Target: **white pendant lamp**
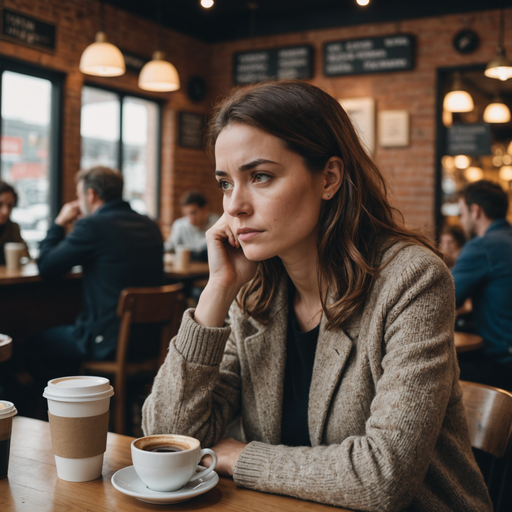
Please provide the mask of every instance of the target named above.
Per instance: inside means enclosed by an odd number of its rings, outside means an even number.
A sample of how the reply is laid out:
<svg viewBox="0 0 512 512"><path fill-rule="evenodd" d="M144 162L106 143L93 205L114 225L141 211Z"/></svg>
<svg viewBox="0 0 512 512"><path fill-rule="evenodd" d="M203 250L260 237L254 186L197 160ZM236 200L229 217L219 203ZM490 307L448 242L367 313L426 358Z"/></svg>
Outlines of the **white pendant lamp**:
<svg viewBox="0 0 512 512"><path fill-rule="evenodd" d="M88 46L84 51L81 57L79 68L82 73L92 75L110 77L119 76L125 74L125 60L120 50L114 45L107 42L106 34L102 31L96 33L95 42Z"/></svg>
<svg viewBox="0 0 512 512"><path fill-rule="evenodd" d="M503 103L500 99L496 98L489 104L484 111L483 120L488 123L505 123L509 122L511 118L511 114L509 109L507 105Z"/></svg>
<svg viewBox="0 0 512 512"><path fill-rule="evenodd" d="M178 73L174 65L164 59L165 55L163 51L158 50L153 53L152 60L144 65L140 73L138 84L141 89L152 91L168 92L178 90L180 87L180 82Z"/></svg>
<svg viewBox="0 0 512 512"><path fill-rule="evenodd" d="M489 62L484 73L486 77L497 79L504 81L512 77L512 61L507 58L504 43L504 21L503 0L500 12L500 22L497 53L496 57Z"/></svg>
<svg viewBox="0 0 512 512"><path fill-rule="evenodd" d="M474 103L470 94L462 89L462 85L460 73L455 73L453 90L444 96L443 107L445 111L452 112L471 112L474 108Z"/></svg>

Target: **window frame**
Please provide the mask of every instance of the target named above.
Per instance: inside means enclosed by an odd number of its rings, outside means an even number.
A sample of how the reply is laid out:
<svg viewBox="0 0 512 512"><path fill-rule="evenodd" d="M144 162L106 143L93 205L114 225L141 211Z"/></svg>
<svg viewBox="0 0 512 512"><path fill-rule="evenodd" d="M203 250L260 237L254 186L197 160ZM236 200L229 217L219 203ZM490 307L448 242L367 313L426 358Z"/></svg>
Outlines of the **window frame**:
<svg viewBox="0 0 512 512"><path fill-rule="evenodd" d="M62 124L63 102L64 82L66 78L66 73L51 70L33 64L4 57L0 55L0 138L2 135L2 112L1 108L2 102L2 76L4 71L8 71L46 80L50 81L52 85L51 94L50 125L50 155L48 167L50 220L54 220L60 209L62 185ZM2 160L0 157L0 179L2 179Z"/></svg>
<svg viewBox="0 0 512 512"><path fill-rule="evenodd" d="M141 94L124 91L114 88L97 84L86 80L81 87L89 87L115 94L118 96L120 102L119 117L119 140L117 156L118 169L124 177L123 168L123 149L124 145L123 138L123 105L125 97L131 97L155 103L158 108L156 134L156 138L158 142L156 158L156 168L157 174L155 182L156 188L155 221L160 217L161 197L161 167L162 145L162 120L163 106L165 101L161 99L148 97ZM81 147L82 137L80 133L80 149ZM83 108L81 103L80 111Z"/></svg>

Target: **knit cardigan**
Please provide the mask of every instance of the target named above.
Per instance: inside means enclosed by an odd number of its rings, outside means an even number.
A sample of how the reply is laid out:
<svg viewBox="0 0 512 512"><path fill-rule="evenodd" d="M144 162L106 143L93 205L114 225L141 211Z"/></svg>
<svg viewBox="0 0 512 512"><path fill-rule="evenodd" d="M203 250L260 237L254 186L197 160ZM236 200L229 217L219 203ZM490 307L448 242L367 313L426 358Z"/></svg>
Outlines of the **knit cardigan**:
<svg viewBox="0 0 512 512"><path fill-rule="evenodd" d="M204 327L194 322L194 310L186 311L178 334L170 343L168 354L155 379L152 392L143 406L143 427L145 434L172 433L196 437L205 446L214 446L232 420L241 415L245 440L249 443L242 452L234 469L234 480L239 486L363 511L480 512L493 511L489 495L471 451L453 339L454 313L454 286L450 273L442 261L426 248L415 245L393 247L384 254L383 262L396 253L375 280L362 310L344 329L325 330L326 318L322 317L309 396L308 421L311 447L288 447L280 444L287 329L287 298L286 279L281 280L279 292L269 311L269 321L264 324L244 315L235 304L230 311L230 324L220 328Z"/></svg>

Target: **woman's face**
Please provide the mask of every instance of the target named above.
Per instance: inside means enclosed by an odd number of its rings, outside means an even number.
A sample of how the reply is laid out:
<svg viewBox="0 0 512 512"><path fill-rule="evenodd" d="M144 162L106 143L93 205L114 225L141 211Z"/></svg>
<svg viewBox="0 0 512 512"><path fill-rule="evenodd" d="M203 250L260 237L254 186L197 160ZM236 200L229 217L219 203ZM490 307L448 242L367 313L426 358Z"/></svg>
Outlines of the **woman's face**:
<svg viewBox="0 0 512 512"><path fill-rule="evenodd" d="M6 223L10 217L13 208L15 204L15 198L12 192L5 192L0 195L0 226Z"/></svg>
<svg viewBox="0 0 512 512"><path fill-rule="evenodd" d="M242 124L230 124L220 132L215 146L216 166L216 178L224 194L223 205L229 226L240 242L246 257L253 261L261 261L277 255L284 259L289 255L307 253L316 248L317 230L324 191L322 177L312 175L305 167L301 156L287 149L278 138L251 126Z"/></svg>

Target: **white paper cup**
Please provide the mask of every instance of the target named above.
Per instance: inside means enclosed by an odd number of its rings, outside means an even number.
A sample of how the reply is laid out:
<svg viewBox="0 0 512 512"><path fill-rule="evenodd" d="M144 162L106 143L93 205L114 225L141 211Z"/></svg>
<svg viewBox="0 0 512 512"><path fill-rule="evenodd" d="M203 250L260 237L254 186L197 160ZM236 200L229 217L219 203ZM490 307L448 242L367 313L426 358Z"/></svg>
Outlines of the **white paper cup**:
<svg viewBox="0 0 512 512"><path fill-rule="evenodd" d="M16 406L11 402L0 400L0 479L1 479L7 476L8 471L10 448L10 441L11 437L13 416L17 414Z"/></svg>
<svg viewBox="0 0 512 512"><path fill-rule="evenodd" d="M4 244L4 252L7 270L16 270L21 268L21 259L24 254L25 250L25 245L22 243L9 242Z"/></svg>
<svg viewBox="0 0 512 512"><path fill-rule="evenodd" d="M176 262L178 267L182 268L186 268L190 264L191 256L191 250L188 246L182 245L178 245L176 248Z"/></svg>
<svg viewBox="0 0 512 512"><path fill-rule="evenodd" d="M86 376L76 376L54 379L50 380L42 395L47 398L50 416L50 428L52 432L52 447L54 452L58 477L66 481L81 482L93 480L101 476L104 452L88 457L82 457L76 456L76 452L86 449L91 440L88 435L94 436L94 442L102 443L106 441L108 418L106 426L104 415L109 411L110 399L114 391L108 379L102 377ZM95 421L102 416L102 427L96 432L83 432L84 424L68 422L62 418L90 418ZM54 437L59 433L58 439Z"/></svg>

